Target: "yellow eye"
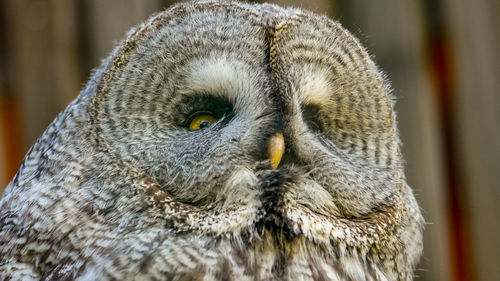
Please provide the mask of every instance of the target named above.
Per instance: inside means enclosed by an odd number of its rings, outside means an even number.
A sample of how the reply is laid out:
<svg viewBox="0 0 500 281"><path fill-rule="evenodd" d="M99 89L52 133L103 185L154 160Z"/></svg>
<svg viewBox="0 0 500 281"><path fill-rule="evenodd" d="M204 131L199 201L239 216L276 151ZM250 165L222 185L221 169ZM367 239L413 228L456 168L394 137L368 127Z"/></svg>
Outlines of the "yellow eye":
<svg viewBox="0 0 500 281"><path fill-rule="evenodd" d="M189 127L190 130L197 130L202 129L208 127L214 123L216 122L216 118L214 116L207 114L202 114L197 116L190 122Z"/></svg>

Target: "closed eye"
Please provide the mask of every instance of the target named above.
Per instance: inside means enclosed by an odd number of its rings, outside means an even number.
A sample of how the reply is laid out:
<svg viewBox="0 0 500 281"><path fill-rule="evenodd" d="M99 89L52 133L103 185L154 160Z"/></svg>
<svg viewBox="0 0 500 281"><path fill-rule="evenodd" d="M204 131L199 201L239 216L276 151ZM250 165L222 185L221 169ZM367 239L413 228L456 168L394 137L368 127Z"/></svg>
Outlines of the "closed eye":
<svg viewBox="0 0 500 281"><path fill-rule="evenodd" d="M311 131L318 132L322 132L324 129L324 127L321 116L320 107L314 104L308 104L303 107L302 111L302 115L303 119Z"/></svg>

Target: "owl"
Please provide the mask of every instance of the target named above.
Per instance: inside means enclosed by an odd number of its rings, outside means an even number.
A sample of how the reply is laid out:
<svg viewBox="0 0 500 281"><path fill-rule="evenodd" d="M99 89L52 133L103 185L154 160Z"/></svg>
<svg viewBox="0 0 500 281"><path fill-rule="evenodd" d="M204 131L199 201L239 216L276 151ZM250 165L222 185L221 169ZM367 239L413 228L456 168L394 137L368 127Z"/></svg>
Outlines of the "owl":
<svg viewBox="0 0 500 281"><path fill-rule="evenodd" d="M360 42L336 22L307 11L268 4L253 4L223 1L196 1L176 5L134 28L94 73L80 94L53 122L28 152L0 202L0 280L383 280L412 280L414 268L422 252L422 216L411 189L406 182L390 87Z"/></svg>

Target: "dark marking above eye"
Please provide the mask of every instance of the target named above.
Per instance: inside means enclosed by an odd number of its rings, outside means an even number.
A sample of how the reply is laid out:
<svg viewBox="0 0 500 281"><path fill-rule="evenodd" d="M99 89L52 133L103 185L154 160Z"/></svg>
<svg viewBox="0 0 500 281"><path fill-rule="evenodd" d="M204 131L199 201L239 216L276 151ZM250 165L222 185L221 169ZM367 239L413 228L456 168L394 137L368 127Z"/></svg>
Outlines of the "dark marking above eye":
<svg viewBox="0 0 500 281"><path fill-rule="evenodd" d="M233 104L227 99L204 94L195 94L193 95L186 95L181 98L174 104L172 104L172 121L176 124L181 127L189 128L190 123L193 119L195 117L201 114L208 114L213 116L216 120L220 120L224 119L229 120L233 114ZM200 123L200 129L211 126L214 123L206 122L204 124Z"/></svg>

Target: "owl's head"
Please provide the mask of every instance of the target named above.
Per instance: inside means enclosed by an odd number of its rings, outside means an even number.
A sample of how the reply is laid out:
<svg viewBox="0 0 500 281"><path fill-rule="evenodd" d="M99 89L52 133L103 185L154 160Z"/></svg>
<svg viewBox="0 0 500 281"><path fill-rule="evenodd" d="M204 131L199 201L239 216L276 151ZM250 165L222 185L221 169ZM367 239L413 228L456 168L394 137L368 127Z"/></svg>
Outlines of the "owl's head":
<svg viewBox="0 0 500 281"><path fill-rule="evenodd" d="M240 243L254 243L266 233L306 248L311 245L337 256L358 256L380 266L387 276L407 276L420 256L422 219L412 192L405 181L394 112L388 84L359 41L337 23L325 17L295 9L285 9L272 5L255 5L227 2L192 2L176 6L151 18L144 24L133 30L96 73L80 96L57 121L65 131L74 128L75 138L57 140L72 148L83 168L77 177L83 188L77 190L80 200L89 194L101 194L106 200L86 200L75 204L105 215L111 221L126 221L130 225L162 223L171 234L236 240ZM124 209L132 215L123 218Z"/></svg>

